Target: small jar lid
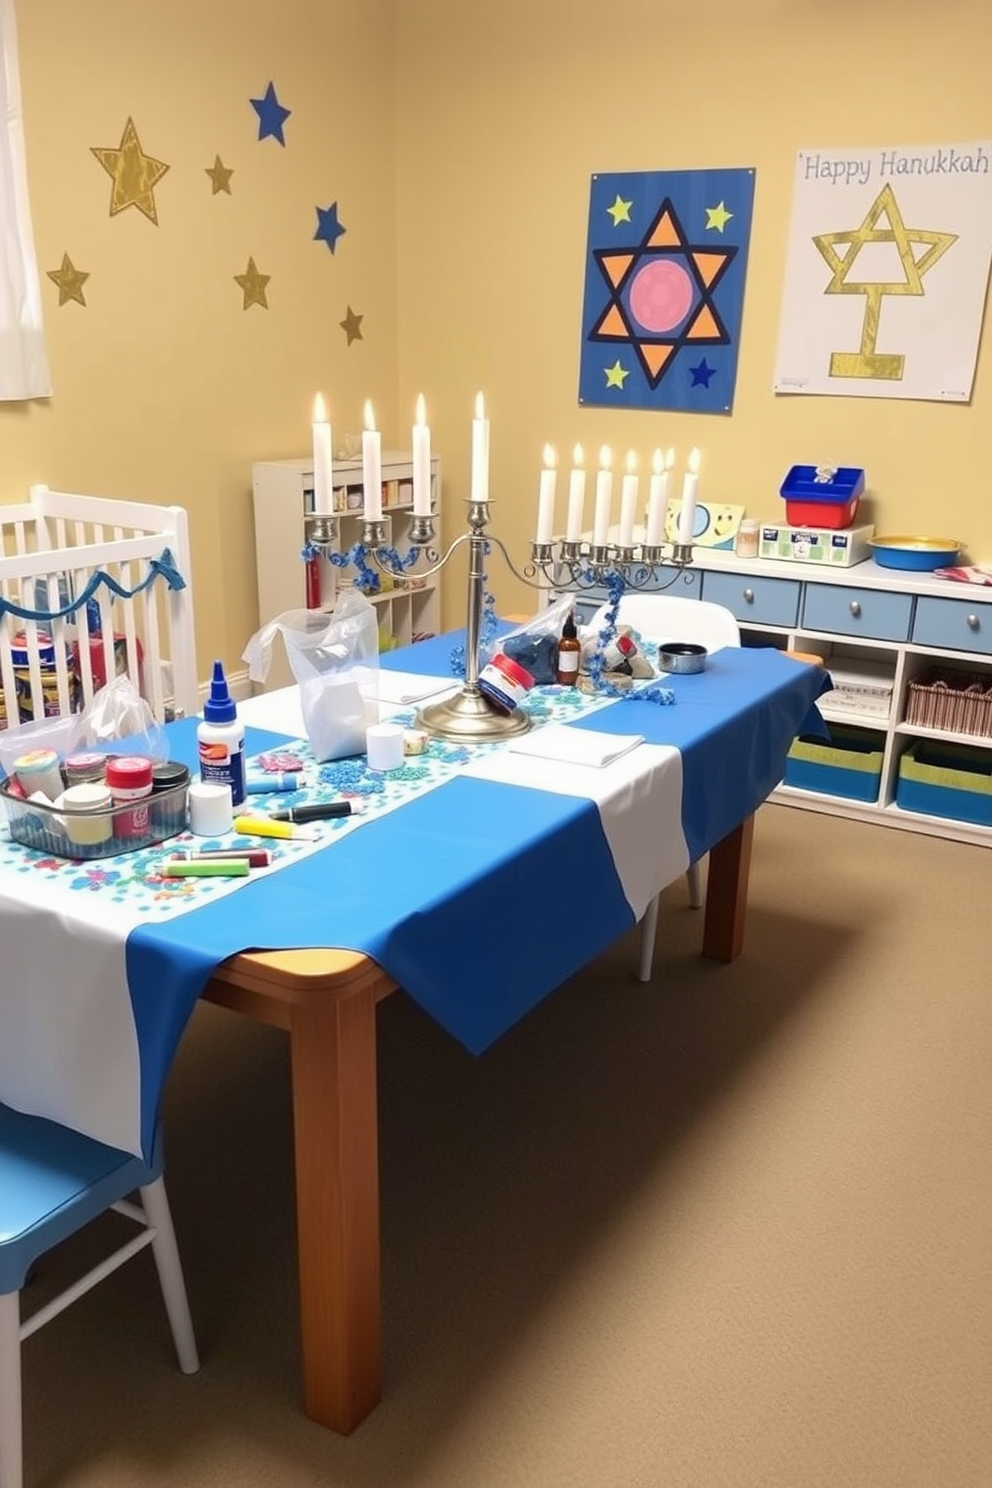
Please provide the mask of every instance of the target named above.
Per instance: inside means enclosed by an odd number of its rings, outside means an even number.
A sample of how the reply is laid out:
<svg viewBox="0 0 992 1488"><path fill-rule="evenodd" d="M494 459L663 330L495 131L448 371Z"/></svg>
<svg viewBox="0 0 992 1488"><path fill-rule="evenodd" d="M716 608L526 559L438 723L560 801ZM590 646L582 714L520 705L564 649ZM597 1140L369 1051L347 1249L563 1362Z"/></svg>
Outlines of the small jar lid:
<svg viewBox="0 0 992 1488"><path fill-rule="evenodd" d="M106 782L108 786L124 789L133 789L152 785L152 760L143 756L119 756L107 761Z"/></svg>
<svg viewBox="0 0 992 1488"><path fill-rule="evenodd" d="M41 772L50 770L58 765L58 754L52 749L36 749L19 756L13 763L13 771L19 775Z"/></svg>
<svg viewBox="0 0 992 1488"><path fill-rule="evenodd" d="M108 756L97 752L80 751L67 756L64 761L64 769L70 784L81 783L85 781L103 781L108 762Z"/></svg>
<svg viewBox="0 0 992 1488"><path fill-rule="evenodd" d="M175 761L159 761L152 766L152 781L153 791L160 792L173 789L187 784L190 774L189 768L181 762Z"/></svg>
<svg viewBox="0 0 992 1488"><path fill-rule="evenodd" d="M523 667L503 653L498 653L491 658L491 664L498 668L508 680L527 690L534 686L534 676Z"/></svg>
<svg viewBox="0 0 992 1488"><path fill-rule="evenodd" d="M59 801L60 808L93 812L108 809L111 805L111 792L105 784L94 782L83 782L67 787Z"/></svg>
<svg viewBox="0 0 992 1488"><path fill-rule="evenodd" d="M20 632L11 639L11 661L14 666L29 666L31 649L35 649L40 666L51 666L55 664L55 647L51 634L38 630L36 634L36 646L30 649L26 632Z"/></svg>

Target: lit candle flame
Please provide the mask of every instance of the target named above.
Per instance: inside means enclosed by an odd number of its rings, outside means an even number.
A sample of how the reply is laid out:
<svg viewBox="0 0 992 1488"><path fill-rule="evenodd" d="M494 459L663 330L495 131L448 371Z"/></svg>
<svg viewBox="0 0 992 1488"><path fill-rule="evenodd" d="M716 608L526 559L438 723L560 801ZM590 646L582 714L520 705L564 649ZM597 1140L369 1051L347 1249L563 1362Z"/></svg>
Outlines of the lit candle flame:
<svg viewBox="0 0 992 1488"><path fill-rule="evenodd" d="M584 457L582 447L578 444L576 444L573 451L573 463L575 467L582 468Z"/></svg>
<svg viewBox="0 0 992 1488"><path fill-rule="evenodd" d="M313 412L312 421L318 423L325 423L328 421L326 408L322 394L318 393L315 397L313 408Z"/></svg>
<svg viewBox="0 0 992 1488"><path fill-rule="evenodd" d="M603 445L600 450L599 456L601 469L605 471L610 469L612 462L612 453L609 446Z"/></svg>
<svg viewBox="0 0 992 1488"><path fill-rule="evenodd" d="M634 450L629 450L626 459L626 470L629 475L634 475L637 470L637 458Z"/></svg>
<svg viewBox="0 0 992 1488"><path fill-rule="evenodd" d="M373 408L371 400L366 400L364 407L364 426L366 430L371 432L375 430L375 424Z"/></svg>
<svg viewBox="0 0 992 1488"><path fill-rule="evenodd" d="M688 468L690 473L694 475L698 474L700 463L700 453L698 449L694 447L691 452L688 461Z"/></svg>
<svg viewBox="0 0 992 1488"><path fill-rule="evenodd" d="M661 476L664 466L664 458L661 449L658 448L654 450L652 458L652 470L655 476Z"/></svg>
<svg viewBox="0 0 992 1488"><path fill-rule="evenodd" d="M549 444L545 444L543 451L543 459L545 467L549 469L554 469L556 465L556 453L554 447Z"/></svg>
<svg viewBox="0 0 992 1488"><path fill-rule="evenodd" d="M485 418L485 413L484 398L481 391L477 393L475 401L475 418L481 420Z"/></svg>
<svg viewBox="0 0 992 1488"><path fill-rule="evenodd" d="M423 427L426 425L426 412L424 396L422 394L417 397L415 421L418 426Z"/></svg>

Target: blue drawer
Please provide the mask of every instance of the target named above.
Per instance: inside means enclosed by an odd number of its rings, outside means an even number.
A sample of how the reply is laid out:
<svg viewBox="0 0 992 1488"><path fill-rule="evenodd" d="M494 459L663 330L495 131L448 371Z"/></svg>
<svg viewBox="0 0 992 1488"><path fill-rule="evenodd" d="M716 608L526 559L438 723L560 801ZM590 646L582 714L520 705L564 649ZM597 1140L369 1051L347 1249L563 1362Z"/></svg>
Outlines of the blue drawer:
<svg viewBox="0 0 992 1488"><path fill-rule="evenodd" d="M917 602L912 638L918 644L936 647L942 650L960 650L992 655L992 605L983 603L976 604L968 600L956 600L921 596Z"/></svg>
<svg viewBox="0 0 992 1488"><path fill-rule="evenodd" d="M797 623L801 585L797 580L758 577L729 573L707 572L702 575L702 598L721 605L730 610L741 624L767 624L792 629Z"/></svg>
<svg viewBox="0 0 992 1488"><path fill-rule="evenodd" d="M803 629L893 641L909 640L914 595L814 583L807 586L803 610Z"/></svg>

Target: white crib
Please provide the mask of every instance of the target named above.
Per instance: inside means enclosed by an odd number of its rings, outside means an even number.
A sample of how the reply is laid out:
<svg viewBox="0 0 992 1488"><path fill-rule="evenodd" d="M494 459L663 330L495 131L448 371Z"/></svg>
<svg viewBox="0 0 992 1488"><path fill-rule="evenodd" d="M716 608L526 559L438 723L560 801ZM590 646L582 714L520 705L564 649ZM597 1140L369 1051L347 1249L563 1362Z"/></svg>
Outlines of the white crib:
<svg viewBox="0 0 992 1488"><path fill-rule="evenodd" d="M33 485L28 503L0 507L0 599L23 610L55 612L75 604L98 576L90 607L79 605L70 613L50 620L23 618L0 604L0 683L9 727L28 717L64 716L88 704L100 683L123 671L140 687L156 719L194 714L199 710L188 521L184 509L54 491L43 485Z"/></svg>

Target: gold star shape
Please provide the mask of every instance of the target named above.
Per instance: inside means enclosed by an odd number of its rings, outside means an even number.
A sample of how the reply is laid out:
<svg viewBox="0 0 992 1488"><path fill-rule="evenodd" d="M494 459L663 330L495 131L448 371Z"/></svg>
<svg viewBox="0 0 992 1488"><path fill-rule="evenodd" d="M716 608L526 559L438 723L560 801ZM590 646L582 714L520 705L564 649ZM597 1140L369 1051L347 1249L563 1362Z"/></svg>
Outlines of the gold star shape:
<svg viewBox="0 0 992 1488"><path fill-rule="evenodd" d="M86 302L82 289L83 284L90 277L89 273L75 268L70 259L68 254L64 253L60 269L47 271L47 276L59 289L59 308L73 300L86 308Z"/></svg>
<svg viewBox="0 0 992 1488"><path fill-rule="evenodd" d="M608 214L612 217L614 228L622 222L631 222L630 209L632 205L632 200L624 201L618 193L612 206L606 209Z"/></svg>
<svg viewBox="0 0 992 1488"><path fill-rule="evenodd" d="M923 296L922 278L957 239L956 234L924 229L907 229L891 186L886 185L880 192L860 225L857 229L813 236L813 242L831 269L833 277L824 293ZM905 276L904 280L888 282L873 281L857 282L848 277L862 248L868 244L889 243L895 245ZM845 253L839 254L834 250L837 244L849 245ZM876 226L882 216L888 220L888 228ZM925 249L918 259L915 255L913 244Z"/></svg>
<svg viewBox="0 0 992 1488"><path fill-rule="evenodd" d="M230 179L233 173L233 168L226 168L223 164L219 155L216 155L214 165L205 169L205 173L210 177L212 184L212 196L224 191L231 195Z"/></svg>
<svg viewBox="0 0 992 1488"><path fill-rule="evenodd" d="M722 233L727 222L735 215L726 209L724 201L722 199L715 208L705 208L707 216L706 229L712 228Z"/></svg>
<svg viewBox="0 0 992 1488"><path fill-rule="evenodd" d="M611 367L605 368L606 382L606 388L615 387L623 390L625 380L629 375L629 370L623 368L618 359Z"/></svg>
<svg viewBox="0 0 992 1488"><path fill-rule="evenodd" d="M338 325L345 331L348 347L356 340L364 340L361 326L364 316L353 311L349 304L346 316Z"/></svg>
<svg viewBox="0 0 992 1488"><path fill-rule="evenodd" d="M247 309L256 304L268 310L266 294L266 288L271 276L259 272L252 257L249 257L246 273L233 276L236 282L241 288L243 292L243 309Z"/></svg>
<svg viewBox="0 0 992 1488"><path fill-rule="evenodd" d="M154 187L169 169L167 164L143 153L132 118L128 117L119 148L91 147L91 151L113 180L109 213L111 217L131 206L137 207L149 220L158 225L154 191Z"/></svg>

